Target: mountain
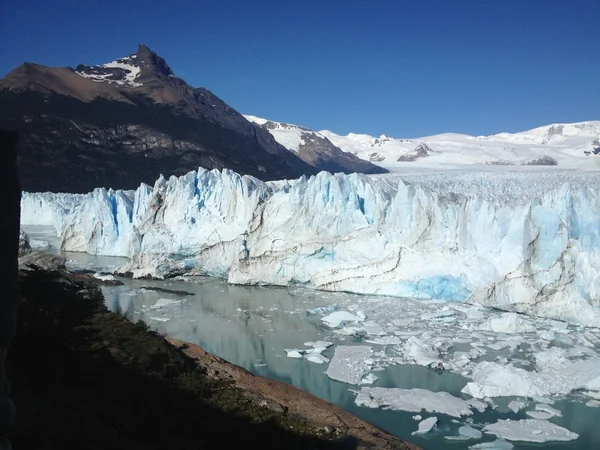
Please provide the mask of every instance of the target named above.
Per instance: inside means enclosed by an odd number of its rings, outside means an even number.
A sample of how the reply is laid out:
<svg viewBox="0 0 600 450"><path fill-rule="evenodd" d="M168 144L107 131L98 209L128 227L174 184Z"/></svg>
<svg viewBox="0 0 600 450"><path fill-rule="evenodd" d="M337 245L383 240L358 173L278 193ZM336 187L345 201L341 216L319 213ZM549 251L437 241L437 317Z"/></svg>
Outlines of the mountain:
<svg viewBox="0 0 600 450"><path fill-rule="evenodd" d="M317 132L301 126L281 122L277 122L250 115L244 115L247 120L269 131L277 142L296 154L303 160L319 169L335 173L339 172L348 173L356 172L370 174L387 173L387 170L362 159L353 154L344 151L332 143L328 138Z"/></svg>
<svg viewBox="0 0 600 450"><path fill-rule="evenodd" d="M565 168L600 168L600 120L569 124L554 124L518 133L504 133L488 136L472 136L463 134L449 133L411 139L399 139L383 135L376 137L364 134L351 133L344 136L325 130L317 132L344 151L352 153L361 158L390 169L408 168L417 165L421 167L446 168L452 165L460 166L478 164L503 166L540 165L554 165Z"/></svg>
<svg viewBox="0 0 600 450"><path fill-rule="evenodd" d="M128 189L135 188L142 182L152 183L161 173L166 176L183 174L200 166L210 168L228 168L266 180L297 177L303 174L313 174L319 171L277 143L267 131L248 122L243 116L206 89L192 87L176 76L162 57L141 43L136 53L102 65L79 65L75 69L26 63L16 68L0 81L0 128L16 129L22 136L19 166L23 189L28 191L87 192L98 186Z"/></svg>

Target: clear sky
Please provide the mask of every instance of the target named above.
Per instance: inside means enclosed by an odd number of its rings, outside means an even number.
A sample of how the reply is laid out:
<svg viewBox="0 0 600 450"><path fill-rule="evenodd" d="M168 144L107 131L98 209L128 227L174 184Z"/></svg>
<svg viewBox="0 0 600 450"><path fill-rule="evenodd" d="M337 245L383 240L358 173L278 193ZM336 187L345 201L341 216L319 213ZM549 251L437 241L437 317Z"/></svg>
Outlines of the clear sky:
<svg viewBox="0 0 600 450"><path fill-rule="evenodd" d="M79 63L100 64L134 52L141 41L165 58L176 74L192 85L208 88L240 112L344 134L351 132L413 137L451 131L479 135L506 131L515 132L555 122L600 120L600 0L345 0L261 1L205 0L137 0L0 0L0 77L24 61L56 66L75 66Z"/></svg>

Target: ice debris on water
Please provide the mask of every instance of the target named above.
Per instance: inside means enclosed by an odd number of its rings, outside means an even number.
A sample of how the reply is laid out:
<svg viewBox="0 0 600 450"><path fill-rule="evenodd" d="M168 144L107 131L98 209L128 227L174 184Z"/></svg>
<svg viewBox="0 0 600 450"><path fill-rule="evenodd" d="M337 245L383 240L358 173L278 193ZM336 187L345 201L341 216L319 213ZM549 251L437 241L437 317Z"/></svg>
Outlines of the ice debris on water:
<svg viewBox="0 0 600 450"><path fill-rule="evenodd" d="M432 430L435 426L437 422L437 417L433 416L423 420L418 424L418 430L413 432L412 434L415 435L421 434L425 434Z"/></svg>
<svg viewBox="0 0 600 450"><path fill-rule="evenodd" d="M515 420L517 421L507 420L499 420L495 423L484 426L484 433L495 435L502 438L513 441L521 441L541 443L556 441L570 441L579 438L578 434L572 432L567 429L546 420L533 419Z"/></svg>
<svg viewBox="0 0 600 450"><path fill-rule="evenodd" d="M513 400L508 403L508 409L509 409L515 413L517 413L522 409L527 406L527 402L518 400Z"/></svg>
<svg viewBox="0 0 600 450"><path fill-rule="evenodd" d="M419 413L424 410L428 412L445 414L454 417L469 416L473 414L471 407L468 402L460 398L454 396L446 392L433 392L428 390L415 388L415 389L388 388L372 387L363 387L359 390L353 391L357 396L354 402L359 406L364 406L372 408L377 408L381 407L392 410L399 410Z"/></svg>
<svg viewBox="0 0 600 450"><path fill-rule="evenodd" d="M317 307L312 309L307 310L307 313L314 315L322 315L331 312L335 311L339 308L337 304L332 304L330 305Z"/></svg>
<svg viewBox="0 0 600 450"><path fill-rule="evenodd" d="M485 442L468 446L469 450L510 450L514 449L514 445L506 440L500 438L490 442Z"/></svg>
<svg viewBox="0 0 600 450"><path fill-rule="evenodd" d="M357 315L355 315L347 311L336 311L320 319L328 326L332 328L336 328L341 327L348 323L355 323L359 322L363 320L363 318Z"/></svg>
<svg viewBox="0 0 600 450"><path fill-rule="evenodd" d="M337 346L334 351L334 355L325 373L330 378L334 380L356 385L359 384L362 379L371 369L372 365L367 363L369 359L373 354L373 347L365 346Z"/></svg>

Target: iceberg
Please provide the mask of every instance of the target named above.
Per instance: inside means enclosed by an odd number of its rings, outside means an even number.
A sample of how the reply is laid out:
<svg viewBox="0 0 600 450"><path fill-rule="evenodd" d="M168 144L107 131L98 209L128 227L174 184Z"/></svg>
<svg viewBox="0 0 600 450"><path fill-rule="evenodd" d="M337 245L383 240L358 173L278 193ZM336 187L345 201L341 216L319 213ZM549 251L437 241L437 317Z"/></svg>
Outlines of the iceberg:
<svg viewBox="0 0 600 450"><path fill-rule="evenodd" d="M425 434L432 430L435 426L437 423L437 417L433 416L423 420L418 424L418 430L413 432L412 434L414 435L419 434Z"/></svg>
<svg viewBox="0 0 600 450"><path fill-rule="evenodd" d="M579 435L565 428L545 420L535 419L527 419L515 421L508 420L499 420L495 423L487 425L483 428L485 433L494 435L498 437L513 441L520 441L542 443L556 441L568 441L577 439Z"/></svg>
<svg viewBox="0 0 600 450"><path fill-rule="evenodd" d="M131 258L129 264L119 269L136 277L166 277L187 274L217 276L236 284L299 285L315 289L464 302L593 326L600 325L600 191L598 177L570 172L490 173L443 173L416 177L349 175L322 172L315 176L267 183L226 169L209 171L201 168L180 177L159 178L153 187L143 184L135 191L116 191L99 188L86 195L37 193L22 194L22 225L54 225L63 250ZM514 328L512 322L491 325Z"/></svg>
<svg viewBox="0 0 600 450"><path fill-rule="evenodd" d="M423 389L416 388L412 389L392 388L370 387L362 387L361 390L351 391L358 395L355 400L355 405L373 408L382 408L398 411L407 411L419 413L424 410L428 412L445 414L454 417L469 416L473 414L471 407L468 402L460 398L454 396L446 392L434 392Z"/></svg>

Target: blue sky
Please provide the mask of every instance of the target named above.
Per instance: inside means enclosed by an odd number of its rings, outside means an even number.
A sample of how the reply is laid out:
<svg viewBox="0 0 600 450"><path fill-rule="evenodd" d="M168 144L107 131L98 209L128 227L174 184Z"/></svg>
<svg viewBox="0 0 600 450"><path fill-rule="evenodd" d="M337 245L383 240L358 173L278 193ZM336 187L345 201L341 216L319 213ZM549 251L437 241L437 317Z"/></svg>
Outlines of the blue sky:
<svg viewBox="0 0 600 450"><path fill-rule="evenodd" d="M262 1L160 1L2 0L0 7L0 77L24 61L56 66L103 63L133 52L141 41L165 58L176 74L192 85L206 87L241 112L345 134L351 132L413 137L451 131L479 135L506 131L515 132L555 122L600 120L600 25L600 0L432 0Z"/></svg>

